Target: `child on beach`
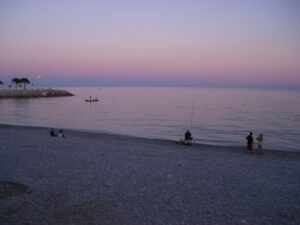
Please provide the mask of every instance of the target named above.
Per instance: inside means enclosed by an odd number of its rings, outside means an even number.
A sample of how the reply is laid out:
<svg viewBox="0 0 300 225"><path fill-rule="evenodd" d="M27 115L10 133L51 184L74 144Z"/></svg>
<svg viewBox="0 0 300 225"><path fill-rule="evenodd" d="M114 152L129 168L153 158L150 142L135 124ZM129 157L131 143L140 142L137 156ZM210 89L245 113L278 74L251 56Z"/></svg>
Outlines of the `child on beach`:
<svg viewBox="0 0 300 225"><path fill-rule="evenodd" d="M263 147L262 149L263 145L263 134L259 134L259 135L256 140L257 140L258 152L258 154L263 154Z"/></svg>

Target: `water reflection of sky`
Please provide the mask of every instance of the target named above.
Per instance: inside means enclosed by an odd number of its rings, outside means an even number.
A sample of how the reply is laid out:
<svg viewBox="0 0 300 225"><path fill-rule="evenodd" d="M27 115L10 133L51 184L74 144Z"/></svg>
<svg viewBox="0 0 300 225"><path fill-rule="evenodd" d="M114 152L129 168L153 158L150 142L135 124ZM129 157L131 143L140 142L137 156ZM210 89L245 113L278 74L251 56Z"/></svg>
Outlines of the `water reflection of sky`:
<svg viewBox="0 0 300 225"><path fill-rule="evenodd" d="M244 145L247 132L253 131L255 136L261 132L265 134L265 148L300 150L300 142L298 138L300 134L300 92L229 89L217 89L167 88L69 88L76 96L72 97L29 99L10 99L0 100L0 122L4 123L69 128L118 133L136 136L177 140L181 137L186 129L190 129L193 135L198 142L214 144L237 145ZM91 95L100 99L99 103L87 103L83 100Z"/></svg>

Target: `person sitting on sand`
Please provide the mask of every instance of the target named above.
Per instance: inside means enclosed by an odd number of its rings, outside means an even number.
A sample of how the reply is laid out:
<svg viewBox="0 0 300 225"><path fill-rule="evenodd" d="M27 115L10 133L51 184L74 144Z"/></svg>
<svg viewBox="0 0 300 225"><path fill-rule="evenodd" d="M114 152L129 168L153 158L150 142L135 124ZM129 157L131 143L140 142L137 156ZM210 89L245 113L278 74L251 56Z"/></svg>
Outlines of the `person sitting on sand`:
<svg viewBox="0 0 300 225"><path fill-rule="evenodd" d="M66 137L65 136L62 129L60 129L58 133L58 137L62 138Z"/></svg>
<svg viewBox="0 0 300 225"><path fill-rule="evenodd" d="M263 145L263 134L261 134L257 137L256 141L257 139L258 152L259 154L263 154L263 147L262 149Z"/></svg>
<svg viewBox="0 0 300 225"><path fill-rule="evenodd" d="M250 154L253 154L253 141L252 132L250 132L246 139L247 139L247 149Z"/></svg>
<svg viewBox="0 0 300 225"><path fill-rule="evenodd" d="M184 138L185 142L190 143L192 143L190 142L194 139L193 138L190 131L188 129L185 133L185 140Z"/></svg>
<svg viewBox="0 0 300 225"><path fill-rule="evenodd" d="M51 129L49 133L51 137L55 137L56 135L54 131L54 129Z"/></svg>

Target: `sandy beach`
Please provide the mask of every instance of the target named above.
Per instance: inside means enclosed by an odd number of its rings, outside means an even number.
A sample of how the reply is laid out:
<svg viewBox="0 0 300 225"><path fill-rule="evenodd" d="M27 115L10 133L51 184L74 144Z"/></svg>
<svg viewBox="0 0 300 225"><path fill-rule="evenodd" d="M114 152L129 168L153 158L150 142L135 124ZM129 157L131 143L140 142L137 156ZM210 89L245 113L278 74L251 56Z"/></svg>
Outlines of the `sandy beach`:
<svg viewBox="0 0 300 225"><path fill-rule="evenodd" d="M50 137L48 128L39 128L4 125L0 125L0 225L8 225L59 224L63 225L121 224L135 225L146 224L178 224L222 225L249 224L267 225L300 224L300 153L268 150L264 155L255 154L251 155L245 154L245 147L229 147L202 145L185 146L169 141L155 140L104 134L97 134L65 130L66 138Z"/></svg>

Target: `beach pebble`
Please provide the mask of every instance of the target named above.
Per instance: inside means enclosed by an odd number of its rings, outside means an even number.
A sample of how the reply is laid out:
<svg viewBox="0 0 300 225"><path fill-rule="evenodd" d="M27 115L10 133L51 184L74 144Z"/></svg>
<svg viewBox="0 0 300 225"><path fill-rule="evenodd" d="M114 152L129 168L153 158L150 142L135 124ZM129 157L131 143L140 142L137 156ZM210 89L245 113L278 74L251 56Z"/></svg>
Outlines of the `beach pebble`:
<svg viewBox="0 0 300 225"><path fill-rule="evenodd" d="M249 223L245 220L241 220L240 223L244 225L244 224L248 224Z"/></svg>

